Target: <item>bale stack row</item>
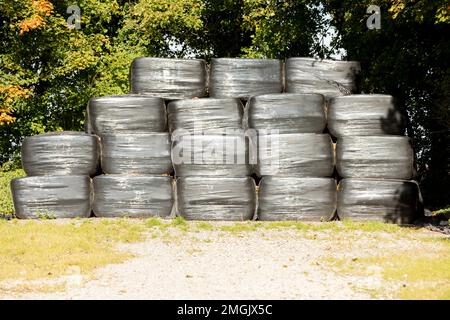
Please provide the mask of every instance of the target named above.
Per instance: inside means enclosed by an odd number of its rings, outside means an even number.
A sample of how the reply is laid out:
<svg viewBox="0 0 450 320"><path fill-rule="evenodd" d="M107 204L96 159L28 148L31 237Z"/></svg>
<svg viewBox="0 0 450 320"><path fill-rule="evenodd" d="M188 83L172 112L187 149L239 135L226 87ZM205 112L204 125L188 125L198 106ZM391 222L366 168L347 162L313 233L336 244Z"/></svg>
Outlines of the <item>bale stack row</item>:
<svg viewBox="0 0 450 320"><path fill-rule="evenodd" d="M100 137L101 145L101 169L104 174L96 176L93 180L94 187L93 210L96 217L120 217L127 216L131 217L168 216L172 213L172 207L174 203L173 184L171 176L172 168L170 156L170 137L167 131L165 102L162 98L136 95L124 95L94 98L89 101L87 113L92 131Z"/></svg>
<svg viewBox="0 0 450 320"><path fill-rule="evenodd" d="M337 160L337 171L340 177L338 196L338 214L341 219L366 220L376 220L386 222L411 223L416 217L419 207L420 190L416 182L410 180L413 176L414 169L413 152L410 139L404 135L404 121L392 96L386 95L350 95L331 99L328 110L328 126L332 135L337 138L336 150Z"/></svg>
<svg viewBox="0 0 450 320"><path fill-rule="evenodd" d="M24 219L33 218L64 218L89 217L91 213L92 187L91 177L97 172L99 157L99 140L97 136L80 132L54 132L25 138L22 145L22 163L24 170L28 176L23 178L14 179L11 184L16 217Z"/></svg>
<svg viewBox="0 0 450 320"><path fill-rule="evenodd" d="M404 137L384 137L369 130L374 124L378 106L370 95L365 110L374 118L358 116L358 108L349 107L345 95L355 91L359 64L354 62L320 61L308 58L292 58L287 60L285 70L280 60L242 59L212 59L208 83L206 62L202 60L139 58L133 61L130 72L131 94L92 98L87 109L87 133L58 133L53 141L45 141L46 135L27 138L33 146L42 143L42 149L49 151L41 156L49 163L64 163L70 170L61 171L54 165L43 171L46 176L84 177L82 182L67 181L68 191L56 186L54 194L38 197L33 186L19 184L30 177L12 182L17 217L35 217L36 207L52 210L57 217L88 216L92 207L94 215L102 217L132 216L137 217L181 215L188 219L205 220L245 220L257 217L262 220L328 220L333 217L337 206L340 218L361 218L348 212L358 210L360 195L361 185L382 190L371 208L395 203L405 212L411 209L412 197L395 198L399 181L382 180L386 185L365 180L358 185L361 178L409 179L407 163L412 157L404 143ZM388 118L383 122L383 133L397 134L399 129ZM24 167L29 175L35 174L27 163L27 139L23 147ZM72 190L76 185L86 188L83 200ZM336 156L331 138L326 128L328 111L328 130L338 139ZM66 207L66 203L74 206L84 204L83 214ZM341 180L338 198L335 177L354 178ZM387 149L402 153L403 157L394 157ZM87 137L96 143L88 151ZM61 144L67 137L73 137L69 145ZM89 166L78 159L89 156ZM345 109L347 114L342 117L336 112ZM251 175L261 182L257 188ZM396 113L387 113L389 117L397 117ZM339 175L334 171L336 162ZM259 201L256 191L259 187Z"/></svg>

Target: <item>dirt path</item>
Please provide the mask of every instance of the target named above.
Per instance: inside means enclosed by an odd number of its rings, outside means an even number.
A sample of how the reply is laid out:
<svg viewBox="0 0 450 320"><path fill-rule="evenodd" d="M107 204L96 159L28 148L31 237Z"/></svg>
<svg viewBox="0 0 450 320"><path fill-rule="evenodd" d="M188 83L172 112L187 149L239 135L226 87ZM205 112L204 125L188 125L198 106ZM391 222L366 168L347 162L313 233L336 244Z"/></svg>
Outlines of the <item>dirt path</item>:
<svg viewBox="0 0 450 320"><path fill-rule="evenodd" d="M144 243L121 245L120 249L133 252L137 257L122 264L108 266L97 270L93 277L72 276L64 280L66 283L63 292L34 293L18 296L5 295L0 298L49 299L343 299L366 299L371 297L365 289L375 289L382 285L379 277L375 276L368 278L338 275L323 263L323 258L335 253L337 247L343 247L334 240L316 233L305 236L293 231L257 231L240 234L212 231L182 233L169 239L158 237L149 237ZM346 251L342 254L352 253Z"/></svg>

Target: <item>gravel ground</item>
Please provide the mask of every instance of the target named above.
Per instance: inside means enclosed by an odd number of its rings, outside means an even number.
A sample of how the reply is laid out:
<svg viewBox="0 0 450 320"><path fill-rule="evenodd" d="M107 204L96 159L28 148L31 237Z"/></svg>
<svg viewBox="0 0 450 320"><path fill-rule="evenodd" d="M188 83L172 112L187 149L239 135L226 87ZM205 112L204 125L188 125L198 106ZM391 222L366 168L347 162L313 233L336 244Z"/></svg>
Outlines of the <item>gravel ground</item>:
<svg viewBox="0 0 450 320"><path fill-rule="evenodd" d="M392 298L391 293L393 288L386 287L376 269L371 277L348 276L337 274L323 260L327 257L359 257L371 254L377 249L381 253L387 250L410 249L421 245L413 239L406 241L389 234L377 234L378 240L372 239L363 233L355 234L348 238L331 234L325 231L317 232L299 233L294 230L267 230L239 233L204 231L173 234L168 237L150 237L143 243L120 245L119 249L133 252L136 257L122 264L106 266L97 270L94 275L82 277L75 275L58 280L63 281L65 290L58 292L43 293L33 292L22 295L10 295L6 292L0 293L0 298L41 299L370 299L370 290L380 290L386 293L379 298Z"/></svg>

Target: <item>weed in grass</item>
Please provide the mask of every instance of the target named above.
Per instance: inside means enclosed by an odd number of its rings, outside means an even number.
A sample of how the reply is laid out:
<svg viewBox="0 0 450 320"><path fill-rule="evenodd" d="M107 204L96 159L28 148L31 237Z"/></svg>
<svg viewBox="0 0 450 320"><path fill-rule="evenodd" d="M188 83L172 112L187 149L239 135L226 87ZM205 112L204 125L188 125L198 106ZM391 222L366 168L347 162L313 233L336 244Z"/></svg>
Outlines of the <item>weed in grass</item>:
<svg viewBox="0 0 450 320"><path fill-rule="evenodd" d="M56 219L56 217L55 213L52 212L47 210L41 210L35 213L37 218L41 220L52 220Z"/></svg>
<svg viewBox="0 0 450 320"><path fill-rule="evenodd" d="M229 225L225 225L220 227L220 230L223 231L227 232L236 233L248 232L257 231L260 226L261 228L261 223L252 221L253 222L239 222Z"/></svg>
<svg viewBox="0 0 450 320"><path fill-rule="evenodd" d="M159 227L163 225L163 223L160 218L152 217L153 218L149 218L144 221L144 225L149 228Z"/></svg>
<svg viewBox="0 0 450 320"><path fill-rule="evenodd" d="M213 225L211 223L203 221L201 221L196 223L196 228L199 230L211 231L215 229Z"/></svg>

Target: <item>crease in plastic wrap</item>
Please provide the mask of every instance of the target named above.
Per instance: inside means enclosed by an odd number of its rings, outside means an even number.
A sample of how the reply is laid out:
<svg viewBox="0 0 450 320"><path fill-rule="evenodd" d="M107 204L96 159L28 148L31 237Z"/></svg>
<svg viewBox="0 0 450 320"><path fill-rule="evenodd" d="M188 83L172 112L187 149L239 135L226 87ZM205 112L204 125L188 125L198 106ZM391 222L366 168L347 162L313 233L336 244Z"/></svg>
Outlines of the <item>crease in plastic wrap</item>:
<svg viewBox="0 0 450 320"><path fill-rule="evenodd" d="M226 98L224 97L247 99L252 96L256 95L272 93L279 93L283 91L282 64L281 60L269 59L251 59L229 58L212 58L211 65L209 89L209 93L211 97L220 98Z"/></svg>
<svg viewBox="0 0 450 320"><path fill-rule="evenodd" d="M337 169L340 176L344 178L367 178L396 179L409 180L413 175L413 151L408 137L402 136L371 136L351 137L348 136L338 139L336 147Z"/></svg>
<svg viewBox="0 0 450 320"><path fill-rule="evenodd" d="M306 221L328 221L332 219L336 210L337 192L337 188L336 181L331 178L309 178L281 177L276 176L272 177L265 177L260 181L259 188L258 219L270 221L285 221L289 220Z"/></svg>
<svg viewBox="0 0 450 320"><path fill-rule="evenodd" d="M349 61L317 60L313 58L290 58L286 60L285 71L285 91L289 93L317 93L322 94L327 98L350 94L356 91L356 78L360 71L360 62Z"/></svg>
<svg viewBox="0 0 450 320"><path fill-rule="evenodd" d="M278 130L279 133L322 133L326 126L325 105L325 101L323 96L318 94L269 94L251 97L246 106L244 116L244 124L247 128L273 130Z"/></svg>
<svg viewBox="0 0 450 320"><path fill-rule="evenodd" d="M166 132L166 110L163 98L129 94L131 95L116 95L92 98L89 102L88 107L88 116L91 130L96 134L100 136L106 134L138 132L144 133L155 132Z"/></svg>
<svg viewBox="0 0 450 320"><path fill-rule="evenodd" d="M354 179L344 179L340 181L338 189L338 206L337 211L340 219L363 221L375 221L405 224L412 223L417 217L418 212L419 190L419 186L415 181L399 180Z"/></svg>
<svg viewBox="0 0 450 320"><path fill-rule="evenodd" d="M133 134L124 134L106 135L102 136L102 168L104 173L109 174L129 174L144 175L148 174L155 175L169 174L173 171L170 155L170 137L169 133L137 133Z"/></svg>
<svg viewBox="0 0 450 320"><path fill-rule="evenodd" d="M179 100L170 102L168 106L168 115L169 129L172 134L180 133L182 132L191 134L195 132L214 134L224 133L229 129L242 129L242 125L243 105L239 99L229 98L219 99L207 98L197 99Z"/></svg>
<svg viewBox="0 0 450 320"><path fill-rule="evenodd" d="M22 165L27 175L32 176L55 175L82 175L91 176L96 173L99 162L100 153L99 140L97 136L80 132L62 131L42 134L24 138L22 145Z"/></svg>
<svg viewBox="0 0 450 320"><path fill-rule="evenodd" d="M207 74L206 69L206 62L201 59L177 59L159 58L141 57L133 60L130 71L131 92L145 94L170 100L177 99L185 99L197 97L204 97L206 93Z"/></svg>
<svg viewBox="0 0 450 320"><path fill-rule="evenodd" d="M251 174L251 167L249 163L248 151L249 147L248 140L243 131L240 130L233 134L221 135L184 135L175 137L172 146L172 160L175 171L175 175L179 177L190 176L218 176L239 177L246 176Z"/></svg>
<svg viewBox="0 0 450 320"><path fill-rule="evenodd" d="M55 218L74 218L78 217L85 218L89 217L91 212L91 196L92 192L91 183L91 179L87 176L68 176L40 176L19 178L12 180L11 187L16 217L22 219Z"/></svg>
<svg viewBox="0 0 450 320"><path fill-rule="evenodd" d="M115 175L103 175L93 178L94 193L93 210L96 217L131 217L135 218L156 217L169 217L174 209L175 197L173 192L174 184L174 180L169 176L137 176Z"/></svg>
<svg viewBox="0 0 450 320"><path fill-rule="evenodd" d="M240 221L253 219L255 214L257 203L257 199L254 180L250 177L231 178L217 177L185 177L177 179L178 214L189 220L208 220L231 221Z"/></svg>
<svg viewBox="0 0 450 320"><path fill-rule="evenodd" d="M404 132L404 120L398 109L395 105L393 97L389 95L377 95L379 94L365 95L354 95L331 98L328 108L328 127L332 135L336 137L349 136L368 136L391 135L402 135Z"/></svg>
<svg viewBox="0 0 450 320"><path fill-rule="evenodd" d="M328 134L312 134L308 133L292 134L260 134L258 136L258 159L255 170L258 176L286 176L309 177L330 177L334 169L334 155L331 138Z"/></svg>

